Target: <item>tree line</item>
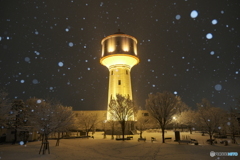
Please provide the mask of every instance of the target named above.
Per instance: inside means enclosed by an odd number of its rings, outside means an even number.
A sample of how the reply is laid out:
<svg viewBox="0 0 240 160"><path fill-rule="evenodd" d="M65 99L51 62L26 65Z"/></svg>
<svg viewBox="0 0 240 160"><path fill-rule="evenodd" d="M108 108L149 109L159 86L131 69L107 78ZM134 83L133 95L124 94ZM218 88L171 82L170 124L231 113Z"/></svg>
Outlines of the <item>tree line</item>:
<svg viewBox="0 0 240 160"><path fill-rule="evenodd" d="M52 134L57 134L56 142L56 146L58 146L61 138L63 138L63 133L72 130L77 130L81 128L88 134L90 130L92 130L94 126L97 122L97 115L89 114L82 112L77 118L71 107L61 105L58 101L53 100L49 100L37 98L31 98L25 101L19 99L15 99L11 102L7 97L7 93L3 91L0 91L0 130L9 129L13 130L14 136L12 143L13 144L17 143L18 138L20 138L22 144L26 144L28 140L30 132L36 131L37 132L42 143L39 151L39 155L42 151L43 155L47 150L50 154L49 143L49 136Z"/></svg>
<svg viewBox="0 0 240 160"><path fill-rule="evenodd" d="M233 107L229 107L228 110L213 106L206 98L203 98L201 102L196 104L198 109L194 110L188 106L182 101L180 97L173 94L167 91L161 93L157 92L156 94L149 94L146 100L146 108L150 116L140 116L134 119L133 115L136 115L139 108L134 105L132 100L128 96L116 95L116 99L111 99L109 106L109 110L112 116L112 118L116 120L121 124L123 140L124 140L124 132L126 124L129 121L137 120L136 125L136 129L140 131L140 138L142 138L142 132L147 129L155 127L157 123L157 127L162 129L162 142L165 143L165 132L166 128L170 125L175 127L175 128L179 126L183 128L183 126L188 127L191 134L192 134L192 130L197 130L202 132L202 134L207 133L209 136L211 144L213 143L213 134L221 134L226 135L228 132L231 136L233 143L236 143L235 137L237 134L240 135L240 99L238 99L238 103Z"/></svg>
<svg viewBox="0 0 240 160"><path fill-rule="evenodd" d="M190 133L192 133L192 130L197 130L208 134L212 145L213 141L213 134L222 134L226 135L228 132L231 136L233 143L236 143L235 137L237 134L240 135L240 99L238 99L238 103L233 107L229 107L227 111L221 108L213 106L206 98L203 98L201 102L196 104L198 109L194 110L189 107L182 101L180 97L174 95L170 92L165 91L165 92L153 94L149 94L146 103L146 107L148 111L159 126L162 131L162 142L165 143L164 135L166 127L170 124L176 128L178 126L184 126L189 128Z"/></svg>
<svg viewBox="0 0 240 160"><path fill-rule="evenodd" d="M114 98L112 98L109 104L109 111L111 118L107 123L110 127L112 131L112 139L117 122L121 127L123 140L127 123L131 122L135 122L135 128L140 131L140 138L142 138L143 131L157 125L162 131L162 142L165 143L164 134L166 129L171 125L175 127L184 126L189 128L190 133L194 130L200 130L204 133L208 133L211 140L213 138L213 134L217 133L226 134L228 131L231 135L233 143L235 143L235 135L240 133L239 117L240 109L240 99L237 105L226 110L214 106L206 99L202 99L201 103L197 103L197 110L194 110L189 107L182 101L180 97L175 95L166 91L161 93L149 94L146 100L146 109L151 116L142 116L136 117L139 107L135 106L129 96L119 95L119 94ZM63 106L57 101L35 98L31 98L25 101L16 99L11 102L7 99L7 93L0 90L0 123L1 129L6 128L14 129L14 137L13 144L16 143L18 130L28 130L30 126L33 126L36 131L41 135L41 141L42 141L39 153L48 150L50 153L48 138L51 133L55 133L59 134L55 145L59 145L59 142L62 137L61 133L80 128L85 131L88 137L89 132L94 130L97 123L99 123L99 115L89 112L79 112L77 116L73 112L71 107ZM23 132L24 141L25 143L27 140L27 132ZM106 121L102 124L105 125Z"/></svg>

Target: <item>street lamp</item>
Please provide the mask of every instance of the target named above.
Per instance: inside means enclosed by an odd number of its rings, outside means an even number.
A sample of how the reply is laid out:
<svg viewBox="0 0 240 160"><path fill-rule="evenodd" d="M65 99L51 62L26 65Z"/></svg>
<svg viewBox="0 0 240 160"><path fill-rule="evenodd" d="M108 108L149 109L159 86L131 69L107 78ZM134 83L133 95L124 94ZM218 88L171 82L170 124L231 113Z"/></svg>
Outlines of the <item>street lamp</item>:
<svg viewBox="0 0 240 160"><path fill-rule="evenodd" d="M175 128L174 126L174 131L176 131L176 121L177 119L174 115L173 119L175 124L174 123Z"/></svg>
<svg viewBox="0 0 240 160"><path fill-rule="evenodd" d="M104 140L106 137L105 125L107 121L108 120L104 120L103 122L104 130Z"/></svg>

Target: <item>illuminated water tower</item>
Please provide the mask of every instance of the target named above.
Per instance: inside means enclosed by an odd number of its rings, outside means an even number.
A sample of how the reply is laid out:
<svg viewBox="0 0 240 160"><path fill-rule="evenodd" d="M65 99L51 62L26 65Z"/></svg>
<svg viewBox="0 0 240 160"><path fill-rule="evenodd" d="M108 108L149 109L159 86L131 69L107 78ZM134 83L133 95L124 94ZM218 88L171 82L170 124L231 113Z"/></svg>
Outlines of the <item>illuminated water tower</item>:
<svg viewBox="0 0 240 160"><path fill-rule="evenodd" d="M102 47L102 55L100 61L101 64L105 66L109 69L109 79L108 100L108 105L111 99L111 98L115 98L116 94L120 94L125 96L129 95L132 100L132 95L131 78L130 74L131 68L135 65L139 63L139 59L137 56L137 39L129 35L123 33L119 30L118 32L112 35L106 37L101 41ZM107 120L111 120L110 114L111 113L107 112Z"/></svg>

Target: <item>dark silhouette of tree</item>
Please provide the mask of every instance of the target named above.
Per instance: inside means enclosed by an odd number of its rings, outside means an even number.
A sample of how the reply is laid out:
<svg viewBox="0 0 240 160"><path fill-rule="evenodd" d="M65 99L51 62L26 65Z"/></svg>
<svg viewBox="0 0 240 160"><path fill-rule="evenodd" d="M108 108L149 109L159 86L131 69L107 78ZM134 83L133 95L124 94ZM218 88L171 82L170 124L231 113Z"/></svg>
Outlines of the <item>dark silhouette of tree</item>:
<svg viewBox="0 0 240 160"><path fill-rule="evenodd" d="M2 129L6 127L10 117L9 116L11 109L11 104L10 104L8 99L7 98L8 93L7 93L2 90L0 90L0 128Z"/></svg>
<svg viewBox="0 0 240 160"><path fill-rule="evenodd" d="M44 100L43 99L31 98L32 99L28 99L26 103L31 109L31 114L30 121L32 125L36 128L42 139L42 142L39 153L40 154L42 150L42 154L45 154L45 152L47 149L49 154L50 154L50 150L49 146L48 137L50 133L54 132L55 129L57 125L55 113L55 105L52 105L51 103Z"/></svg>
<svg viewBox="0 0 240 160"><path fill-rule="evenodd" d="M9 128L13 128L14 130L14 139L12 143L13 144L15 144L17 141L17 137L18 133L22 132L23 134L22 133L24 143L26 143L27 139L26 133L27 135L28 130L27 125L28 127L28 120L29 116L27 111L28 109L25 105L22 99L17 99L12 102L12 106L11 108L9 122L8 121Z"/></svg>
<svg viewBox="0 0 240 160"><path fill-rule="evenodd" d="M142 138L142 133L146 130L150 128L150 123L151 125L150 120L150 118L145 116L142 116L137 119L136 128L140 133L140 138Z"/></svg>
<svg viewBox="0 0 240 160"><path fill-rule="evenodd" d="M88 136L89 136L89 132L94 129L94 128L99 121L98 114L89 112L90 113L86 112L79 112L78 115L79 115L78 120L78 122L81 128L83 128L87 135Z"/></svg>
<svg viewBox="0 0 240 160"><path fill-rule="evenodd" d="M61 137L60 135L61 133L66 132L72 129L73 128L74 128L75 121L75 117L73 111L72 112L72 107L67 107L63 106L60 104L58 104L56 108L55 114L56 118L57 124L55 131L58 135L56 143L56 146L59 146L60 140L61 139L63 135Z"/></svg>
<svg viewBox="0 0 240 160"><path fill-rule="evenodd" d="M124 96L120 94L117 94L116 97L116 99L112 98L110 101L109 106L109 110L108 110L110 114L112 120L117 121L120 123L122 132L122 137L124 141L124 139L126 124L130 121L134 121L135 116L138 110L139 109L135 106L134 105L133 101L131 100L129 94L128 96Z"/></svg>
<svg viewBox="0 0 240 160"><path fill-rule="evenodd" d="M107 123L110 127L111 129L111 133L112 139L114 139L114 135L116 124L117 122L113 120L108 120ZM105 131L104 130L104 132L105 132ZM105 133L104 134L105 136Z"/></svg>
<svg viewBox="0 0 240 160"><path fill-rule="evenodd" d="M202 102L197 104L198 109L197 111L198 123L202 125L204 130L206 130L209 135L210 139L211 146L213 144L213 140L212 138L214 133L217 133L219 127L221 123L221 120L224 119L224 114L225 112L220 108L214 107L208 100L204 98L203 100L202 98Z"/></svg>
<svg viewBox="0 0 240 160"><path fill-rule="evenodd" d="M72 118L74 117L72 113L72 108L70 107L65 107L60 104L57 102L40 99L34 98L32 98L27 100L26 104L28 105L30 114L29 120L31 123L40 134L42 138L42 142L39 153L45 154L45 151L48 150L49 155L50 153L49 142L48 140L49 134L56 132L65 131L67 131L72 122Z"/></svg>
<svg viewBox="0 0 240 160"><path fill-rule="evenodd" d="M152 116L159 124L161 129L162 129L162 143L165 143L164 134L166 127L172 121L173 115L177 113L177 107L178 103L180 103L179 99L176 96L169 92L166 91L162 93L157 92L156 94L150 94L149 93L148 98L146 101L146 107L148 111Z"/></svg>
<svg viewBox="0 0 240 160"><path fill-rule="evenodd" d="M235 144L236 142L235 136L240 133L240 121L239 123L238 118L240 118L240 107L238 106L234 107L229 107L229 109L226 115L226 119L225 119L226 121L225 122L228 129L230 131L232 142L233 143Z"/></svg>

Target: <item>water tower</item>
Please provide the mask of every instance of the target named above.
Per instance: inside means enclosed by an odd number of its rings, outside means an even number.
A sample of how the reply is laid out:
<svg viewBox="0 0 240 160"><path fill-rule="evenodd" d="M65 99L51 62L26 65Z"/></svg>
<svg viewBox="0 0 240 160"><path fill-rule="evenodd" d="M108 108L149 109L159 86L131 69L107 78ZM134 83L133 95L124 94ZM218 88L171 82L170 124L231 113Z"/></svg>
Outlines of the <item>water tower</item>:
<svg viewBox="0 0 240 160"><path fill-rule="evenodd" d="M129 35L125 34L119 30L119 31L113 34L106 37L101 41L102 47L102 54L101 56L100 63L105 66L109 69L109 78L108 99L108 105L110 102L111 98L115 98L116 94L120 94L124 96L125 96L129 95L132 100L132 95L131 78L130 74L131 68L135 65L139 63L139 59L137 55L137 39ZM107 112L107 120L111 120L110 114L111 113Z"/></svg>

